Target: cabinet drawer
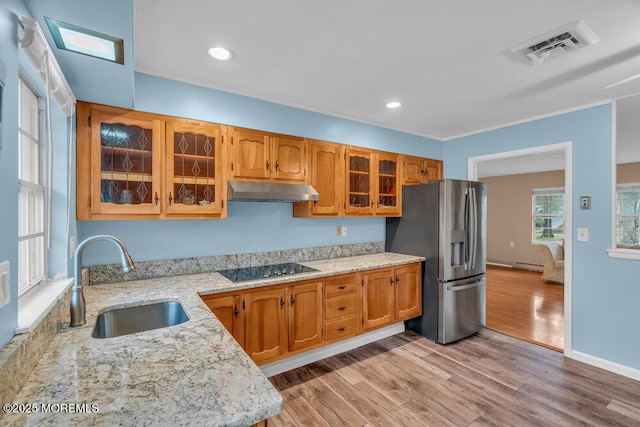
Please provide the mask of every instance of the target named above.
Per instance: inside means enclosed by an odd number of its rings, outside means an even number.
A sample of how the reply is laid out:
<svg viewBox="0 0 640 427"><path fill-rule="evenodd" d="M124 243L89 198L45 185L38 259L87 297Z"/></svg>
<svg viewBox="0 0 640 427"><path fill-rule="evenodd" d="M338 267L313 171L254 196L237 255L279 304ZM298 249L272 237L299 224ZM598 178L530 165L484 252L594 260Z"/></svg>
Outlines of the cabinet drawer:
<svg viewBox="0 0 640 427"><path fill-rule="evenodd" d="M357 301L355 295L342 298L333 298L325 300L325 319L328 320L336 319L342 317L350 316L356 313L357 305Z"/></svg>
<svg viewBox="0 0 640 427"><path fill-rule="evenodd" d="M353 276L345 278L329 280L325 281L325 297L330 298L344 295L355 294L357 291L357 283Z"/></svg>
<svg viewBox="0 0 640 427"><path fill-rule="evenodd" d="M329 341L339 339L351 337L356 335L357 325L357 316L353 316L348 318L326 323L325 336L325 340Z"/></svg>

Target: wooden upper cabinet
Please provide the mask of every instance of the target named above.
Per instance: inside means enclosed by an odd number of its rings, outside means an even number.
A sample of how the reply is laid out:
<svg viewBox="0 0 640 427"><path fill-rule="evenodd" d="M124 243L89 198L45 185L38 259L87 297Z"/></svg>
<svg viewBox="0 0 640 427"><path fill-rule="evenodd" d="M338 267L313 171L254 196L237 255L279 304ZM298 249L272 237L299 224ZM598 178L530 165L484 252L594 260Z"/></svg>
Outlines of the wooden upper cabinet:
<svg viewBox="0 0 640 427"><path fill-rule="evenodd" d="M271 175L274 180L296 181L305 182L306 178L307 156L307 141L303 138L280 135L270 137L271 145Z"/></svg>
<svg viewBox="0 0 640 427"><path fill-rule="evenodd" d="M323 338L322 328L323 326L323 282L315 282L292 286L287 289L287 303L289 304L288 321L289 352L312 346L321 342Z"/></svg>
<svg viewBox="0 0 640 427"><path fill-rule="evenodd" d="M345 214L370 215L374 213L375 199L375 193L373 189L375 184L374 177L373 153L369 150L352 147L346 147L346 160L345 164L346 170L345 194L346 200Z"/></svg>
<svg viewBox="0 0 640 427"><path fill-rule="evenodd" d="M414 264L403 267L394 268L394 320L398 321L410 319L418 316L422 314L422 288L421 269L420 264Z"/></svg>
<svg viewBox="0 0 640 427"><path fill-rule="evenodd" d="M294 216L298 217L329 216L343 216L344 182L344 145L316 140L309 140L310 183L319 194L319 200L312 202L299 202L294 204Z"/></svg>
<svg viewBox="0 0 640 427"><path fill-rule="evenodd" d="M232 130L231 151L231 159L229 167L230 176L234 179L255 180L271 180L287 182L306 182L307 156L307 139L292 136L280 135L273 135L260 131L236 128Z"/></svg>
<svg viewBox="0 0 640 427"><path fill-rule="evenodd" d="M269 135L263 132L254 130L234 128L232 132L231 149L230 176L233 178L251 178L266 179L271 177L271 164L269 160L270 152L270 139Z"/></svg>
<svg viewBox="0 0 640 427"><path fill-rule="evenodd" d="M125 219L196 218L204 219L225 217L226 184L224 167L225 155L222 140L224 127L220 125L128 110L83 102L78 102L77 117L77 141L76 146L77 218L81 220L102 219L112 220Z"/></svg>
<svg viewBox="0 0 640 427"><path fill-rule="evenodd" d="M226 184L223 174L222 128L218 125L183 119L173 119L166 122L166 142L165 193L162 197L166 213L170 215L195 215L218 214L222 213L226 194Z"/></svg>
<svg viewBox="0 0 640 427"><path fill-rule="evenodd" d="M83 103L79 103L77 119L77 219L91 219L95 215L116 219L120 216L156 215L160 214L160 207L162 146L164 139L164 125L162 121L134 111Z"/></svg>
<svg viewBox="0 0 640 427"><path fill-rule="evenodd" d="M433 180L438 180L442 179L442 172L443 162L439 160L430 159L412 156L402 156L403 170L404 168L403 179L402 183L406 185L415 184L426 183Z"/></svg>
<svg viewBox="0 0 640 427"><path fill-rule="evenodd" d="M241 346L244 347L244 314L242 308L242 295L229 295L203 298L204 302Z"/></svg>
<svg viewBox="0 0 640 427"><path fill-rule="evenodd" d="M376 168L374 172L377 183L375 190L377 198L377 203L375 207L375 211L377 215L393 216L401 214L401 201L400 170L399 155L394 153L376 152L374 156Z"/></svg>
<svg viewBox="0 0 640 427"><path fill-rule="evenodd" d="M287 328L285 312L286 305L285 298L285 288L268 290L251 292L245 295L245 350L252 359L257 363L276 358L286 352L288 346L287 335Z"/></svg>

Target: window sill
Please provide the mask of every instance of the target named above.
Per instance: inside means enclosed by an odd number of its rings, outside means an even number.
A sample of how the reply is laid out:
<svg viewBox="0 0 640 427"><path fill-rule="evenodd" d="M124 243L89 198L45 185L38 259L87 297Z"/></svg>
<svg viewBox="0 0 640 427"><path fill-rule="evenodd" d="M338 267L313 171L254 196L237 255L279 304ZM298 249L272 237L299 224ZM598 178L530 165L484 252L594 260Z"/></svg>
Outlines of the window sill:
<svg viewBox="0 0 640 427"><path fill-rule="evenodd" d="M610 258L630 260L640 260L640 250L630 249L608 249L607 251Z"/></svg>
<svg viewBox="0 0 640 427"><path fill-rule="evenodd" d="M15 334L30 333L38 324L51 310L57 302L73 284L73 278L68 278L57 280L48 280L28 292L19 298L18 303L18 325Z"/></svg>

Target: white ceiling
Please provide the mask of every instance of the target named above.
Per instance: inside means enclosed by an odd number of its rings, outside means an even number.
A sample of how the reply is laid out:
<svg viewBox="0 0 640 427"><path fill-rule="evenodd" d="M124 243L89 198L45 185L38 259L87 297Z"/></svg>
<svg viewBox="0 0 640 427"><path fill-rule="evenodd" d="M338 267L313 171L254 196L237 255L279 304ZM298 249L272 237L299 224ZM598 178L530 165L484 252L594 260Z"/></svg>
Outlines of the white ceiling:
<svg viewBox="0 0 640 427"><path fill-rule="evenodd" d="M325 1L293 0L252 1L248 0L134 0L134 54L136 71L174 79L378 125L388 128L443 140L561 111L579 108L623 95L640 92L640 79L606 90L602 86L640 72L640 0L548 0L526 1L498 0L396 0L329 0ZM535 66L518 62L508 55L509 48L543 33L581 18L600 39L600 43ZM236 54L230 62L217 62L207 56L207 50L215 45L224 45ZM385 110L384 103L391 99L400 99L405 107L395 111Z"/></svg>

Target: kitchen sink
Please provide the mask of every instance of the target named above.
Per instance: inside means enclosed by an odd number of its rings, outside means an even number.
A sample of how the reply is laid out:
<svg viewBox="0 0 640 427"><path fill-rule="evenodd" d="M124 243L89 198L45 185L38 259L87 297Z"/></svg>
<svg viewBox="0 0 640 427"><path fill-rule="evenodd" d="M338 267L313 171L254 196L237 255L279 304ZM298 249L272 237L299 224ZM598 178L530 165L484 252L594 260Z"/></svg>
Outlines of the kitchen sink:
<svg viewBox="0 0 640 427"><path fill-rule="evenodd" d="M92 335L93 338L109 338L156 329L177 325L188 321L189 319L180 302L176 301L166 301L157 303L114 309L101 313L98 317Z"/></svg>

